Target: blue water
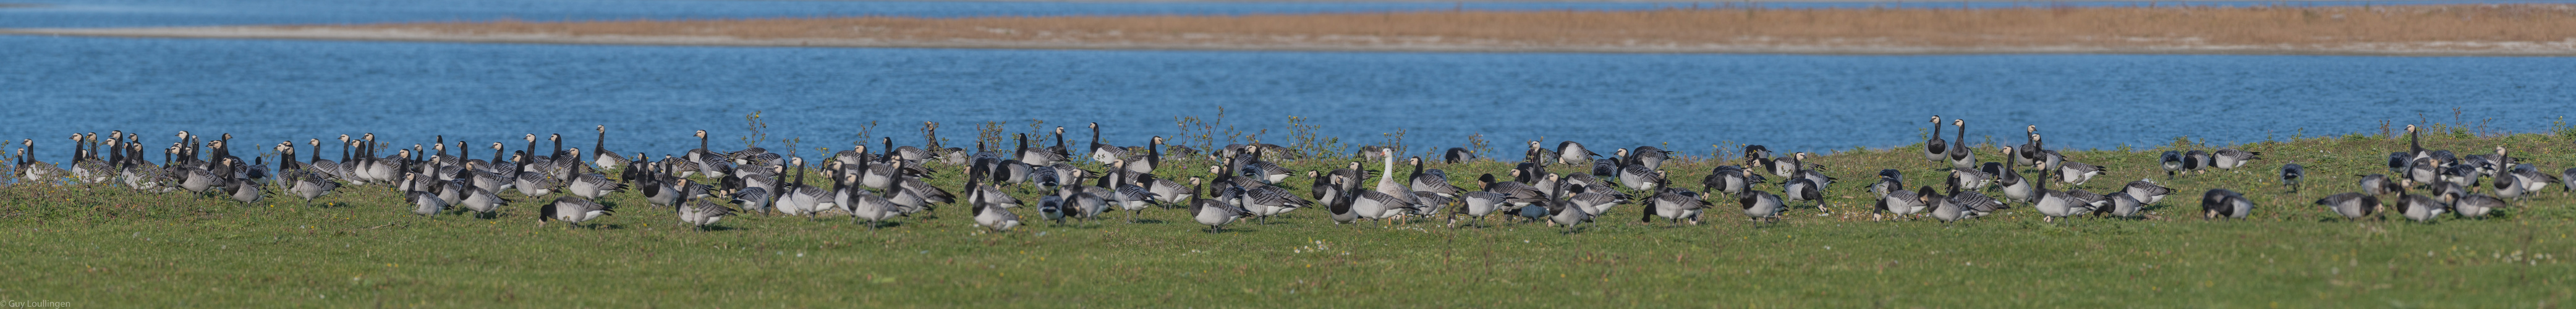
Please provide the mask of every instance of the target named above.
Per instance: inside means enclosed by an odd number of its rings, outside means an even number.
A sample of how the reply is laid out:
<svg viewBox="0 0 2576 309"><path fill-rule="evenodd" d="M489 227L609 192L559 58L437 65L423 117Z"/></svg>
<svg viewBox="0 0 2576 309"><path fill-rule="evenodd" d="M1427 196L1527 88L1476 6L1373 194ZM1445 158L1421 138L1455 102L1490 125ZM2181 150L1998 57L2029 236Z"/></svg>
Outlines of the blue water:
<svg viewBox="0 0 2576 309"><path fill-rule="evenodd" d="M663 154L696 147L691 130L711 130L718 148L739 147L746 112L765 111L774 138L804 138L804 146L846 148L871 121L873 134L917 145L919 121L939 121L952 146L968 146L975 123L1006 121L1018 133L1032 120L1071 127L1071 143L1086 143L1082 122L1101 122L1111 143L1134 146L1150 136L1179 136L1175 117L1226 114L1225 124L1285 143L1288 116L1304 116L1322 135L1361 145L1382 142L1382 134L1404 130L1406 143L1423 152L1465 144L1467 135L1480 133L1506 151L1527 140L1575 140L1598 146L1664 145L1668 149L1705 151L1711 143L1754 143L1789 152L1884 147L1920 142L1929 115L1969 119L1971 140L2017 141L2022 125L2039 125L2054 146L2080 148L2161 145L2179 135L2225 143L2379 130L2379 121L2451 121L2454 110L2498 130L2538 131L2576 110L2576 58L2175 55L1956 55L1922 56L1106 51L611 46L0 36L0 138L46 142L43 160L67 158L62 139L72 132L140 131L157 146L178 130L235 134L239 144L258 144L372 132L399 143L427 143L431 134L478 143L515 140L527 133L566 133L569 146L589 148L592 125L609 125L611 150ZM40 9L0 9L0 25L15 27L389 21L431 18L480 19L512 12L540 12L560 18L703 17L865 13L830 9L883 7L918 15L1236 13L1444 8L1456 4L985 3L598 1L333 2L317 7L261 1L226 1L227 5L155 2L66 4ZM1476 4L1529 8L1641 4L1543 4ZM155 17L85 19L121 13Z"/></svg>

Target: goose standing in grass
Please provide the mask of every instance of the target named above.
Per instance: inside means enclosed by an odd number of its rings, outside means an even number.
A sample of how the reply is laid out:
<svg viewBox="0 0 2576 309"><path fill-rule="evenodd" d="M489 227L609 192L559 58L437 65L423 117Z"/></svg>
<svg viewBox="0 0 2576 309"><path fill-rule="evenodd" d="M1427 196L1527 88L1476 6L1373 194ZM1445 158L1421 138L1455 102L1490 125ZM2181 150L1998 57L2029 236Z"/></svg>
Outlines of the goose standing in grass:
<svg viewBox="0 0 2576 309"><path fill-rule="evenodd" d="M1375 220L1384 223L1386 219L1401 215L1413 208L1414 199L1389 194L1379 191L1357 191L1356 198L1352 202L1351 209L1361 218Z"/></svg>
<svg viewBox="0 0 2576 309"><path fill-rule="evenodd" d="M2123 187L2122 193L2145 204L2153 204L2158 202L2173 191L2170 188L2164 187L2146 179L2142 179L2137 181L2132 181Z"/></svg>
<svg viewBox="0 0 2576 309"><path fill-rule="evenodd" d="M1659 169L1662 163L1671 159L1671 155L1672 151L1663 150L1657 147L1651 146L1639 146L1629 153L1634 157L1630 159L1636 164L1644 165L1649 169Z"/></svg>
<svg viewBox="0 0 2576 309"><path fill-rule="evenodd" d="M2111 216L2123 218L2133 218L2139 216L2146 203L2142 202L2127 194L2112 194L2107 196L2110 201L2109 211Z"/></svg>
<svg viewBox="0 0 2576 309"><path fill-rule="evenodd" d="M1271 162L1257 159L1260 150L1253 150L1254 156L1242 164L1240 172L1242 177L1258 181L1265 184L1277 184L1290 176L1293 171ZM1387 172L1391 172L1391 159L1388 168Z"/></svg>
<svg viewBox="0 0 2576 309"><path fill-rule="evenodd" d="M1648 166L1631 158L1620 164L1617 177L1620 184L1633 190L1651 192L1659 189L1661 185L1665 183L1664 173Z"/></svg>
<svg viewBox="0 0 2576 309"><path fill-rule="evenodd" d="M2261 152L2254 152L2231 149L2222 149L2214 153L2214 160L2212 166L2221 169L2233 169L2247 165L2252 160L2260 159Z"/></svg>
<svg viewBox="0 0 2576 309"><path fill-rule="evenodd" d="M1700 224L1700 216L1706 207L1706 202L1700 199L1699 193L1684 190L1672 189L1664 189L1648 198L1648 207L1642 213L1640 222L1651 222L1652 217L1659 216L1666 218L1672 222L1677 223L1681 220L1688 220L1690 224L1695 225Z"/></svg>
<svg viewBox="0 0 2576 309"><path fill-rule="evenodd" d="M1879 198L1886 198L1890 193L1904 191L1904 185L1902 172L1894 169L1883 169L1878 173L1879 181L1870 185L1869 190Z"/></svg>
<svg viewBox="0 0 2576 309"><path fill-rule="evenodd" d="M2017 202L2028 203L2035 201L2037 196L2031 181L2023 177L2016 171L2018 168L2017 163L2020 156L2007 156L2007 162L1995 172L2001 173L1995 182L2001 189L2005 197L2009 200ZM2013 153L2016 147L2004 147L2005 153ZM2045 178L2038 181L2047 181Z"/></svg>
<svg viewBox="0 0 2576 309"><path fill-rule="evenodd" d="M2559 176L2558 180L2562 188L2562 193L2576 192L2576 168L2570 168L2563 171Z"/></svg>
<svg viewBox="0 0 2576 309"><path fill-rule="evenodd" d="M228 196L237 201L247 204L253 204L263 199L264 194L264 186L254 181L247 179L231 179L225 181L224 190Z"/></svg>
<svg viewBox="0 0 2576 309"><path fill-rule="evenodd" d="M549 221L562 221L577 227L586 222L605 216L613 214L612 207L586 199L570 196L559 197L552 202L540 207L538 218L541 226Z"/></svg>
<svg viewBox="0 0 2576 309"><path fill-rule="evenodd" d="M1588 161L1599 155L1579 143L1570 140L1560 142L1557 151L1557 159L1560 164L1573 164L1572 162Z"/></svg>
<svg viewBox="0 0 2576 309"><path fill-rule="evenodd" d="M757 187L745 187L743 188L730 189L721 195L729 199L726 202L741 206L743 210L753 213L767 213L769 208L774 204L773 191Z"/></svg>
<svg viewBox="0 0 2576 309"><path fill-rule="evenodd" d="M2204 172L2212 163L2212 157L2209 153L2199 150L2192 150L2185 153L2183 160L2183 170L2186 172Z"/></svg>
<svg viewBox="0 0 2576 309"><path fill-rule="evenodd" d="M2494 210L2510 206L2506 201L2497 197L2480 194L2471 194L2458 197L2451 204L2455 214L2463 218L2479 219L2485 217Z"/></svg>
<svg viewBox="0 0 2576 309"><path fill-rule="evenodd" d="M2314 202L2315 204L2325 206L2329 211L2342 216L2350 220L2355 220L2375 214L2380 210L2380 202L2376 196L2372 194L2356 192L2332 195Z"/></svg>
<svg viewBox="0 0 2576 309"><path fill-rule="evenodd" d="M2406 188L2400 185L2396 182L2390 180L2385 174L2369 174L2359 176L2358 184L2362 189L2361 193L2376 196L2382 196L2394 193L2403 192Z"/></svg>
<svg viewBox="0 0 2576 309"><path fill-rule="evenodd" d="M190 192L203 193L222 185L232 173L230 171L232 165L228 159L220 159L203 169L195 168L186 168L180 187Z"/></svg>
<svg viewBox="0 0 2576 309"><path fill-rule="evenodd" d="M1927 160L1932 162L1937 165L1944 162L1948 158L1951 148L1949 144L1941 135L1943 128L1941 121L1941 116L1935 115L1930 118L1930 122L1932 127L1932 131L1925 142L1923 149L1923 154Z"/></svg>
<svg viewBox="0 0 2576 309"><path fill-rule="evenodd" d="M465 177L458 180L465 182L464 191L460 193L459 205L468 210L476 212L487 217L492 215L499 207L507 205L510 201L502 198L495 193L476 186L480 180L476 177Z"/></svg>
<svg viewBox="0 0 2576 309"><path fill-rule="evenodd" d="M536 197L551 194L557 183L547 177L541 172L528 171L530 164L540 164L535 161L535 156L524 151L515 157L521 160L518 164L521 170L515 172L512 180L517 191L528 197Z"/></svg>
<svg viewBox="0 0 2576 309"><path fill-rule="evenodd" d="M2003 202L1975 191L1951 191L1944 195L1948 204L1954 204L1962 208L1963 214L1966 218L1974 218L1987 216L2001 209L2010 208Z"/></svg>
<svg viewBox="0 0 2576 309"><path fill-rule="evenodd" d="M2080 199L2070 192L2064 192L2047 189L2045 181L2033 183L2036 187L2034 193L2035 198L2032 207L2044 215L2043 222L2052 222L2056 219L2065 217L2075 214L2089 211L2088 200Z"/></svg>
<svg viewBox="0 0 2576 309"><path fill-rule="evenodd" d="M327 194L338 188L340 184L328 180L315 173L307 173L303 176L289 177L285 180L288 185L287 190L298 197L303 198L305 204L309 204L312 200Z"/></svg>
<svg viewBox="0 0 2576 309"><path fill-rule="evenodd" d="M1418 192L1429 192L1446 197L1453 197L1460 193L1460 189L1450 183L1445 171L1437 169L1425 169L1423 160L1418 157L1412 157L1407 161L1413 168L1413 173L1408 176L1408 181L1411 191Z"/></svg>
<svg viewBox="0 0 2576 309"><path fill-rule="evenodd" d="M2417 158L2412 160L2405 174L2406 179L2409 183L2404 186L2411 187L2418 185L2431 184L2440 180L2443 173L2433 158Z"/></svg>
<svg viewBox="0 0 2576 309"><path fill-rule="evenodd" d="M2096 176L2106 174L2106 169L2098 166L2077 162L2064 162L2058 169L2060 176L2060 180L2070 184L2070 186L2079 186L2083 184Z"/></svg>
<svg viewBox="0 0 2576 309"><path fill-rule="evenodd" d="M969 169L967 173L967 182L962 190L967 192L967 200L970 205L970 213L976 227L989 229L995 232L1004 232L1021 225L1020 216L999 205L988 201L989 192L998 192L998 189L987 190L988 185L980 183L982 173L988 172L978 167Z"/></svg>
<svg viewBox="0 0 2576 309"><path fill-rule="evenodd" d="M1969 191L1983 190L1988 185L1993 183L1996 177L1973 168L1965 169L1952 169L1950 175L1945 180L1948 185L1956 190Z"/></svg>
<svg viewBox="0 0 2576 309"><path fill-rule="evenodd" d="M2412 162L2413 157L2407 152L2390 152L2386 164L2391 173L2403 175Z"/></svg>
<svg viewBox="0 0 2576 309"><path fill-rule="evenodd" d="M1455 164L1473 161L1479 157L1474 151L1459 147L1452 147L1443 152L1444 163Z"/></svg>
<svg viewBox="0 0 2576 309"><path fill-rule="evenodd" d="M2401 193L2396 204L2396 211L2405 218L2419 222L2429 222L2435 219L2450 206L2434 198L2406 193Z"/></svg>
<svg viewBox="0 0 2576 309"><path fill-rule="evenodd" d="M1161 147L1166 140L1160 136L1154 136L1149 141L1149 145L1145 147L1145 155L1140 158L1123 158L1121 161L1128 163L1126 170L1132 173L1143 174L1149 174L1155 172L1160 165L1161 155Z"/></svg>
<svg viewBox="0 0 2576 309"><path fill-rule="evenodd" d="M1785 204L1780 198L1765 191L1751 191L1738 198L1739 205L1743 208L1745 215L1754 220L1770 220L1775 221L1781 218L1785 208Z"/></svg>
<svg viewBox="0 0 2576 309"><path fill-rule="evenodd" d="M1103 187L1112 190L1107 197L1112 201L1122 210L1129 210L1130 214L1127 219L1128 223L1134 223L1137 216L1141 216L1141 210L1152 207L1157 200L1157 195L1146 188L1124 178L1127 173L1111 173L1104 179L1109 181L1103 183ZM1113 168L1122 170L1126 168L1125 160Z"/></svg>
<svg viewBox="0 0 2576 309"><path fill-rule="evenodd" d="M2303 166L2293 163L2281 166L2279 176L2282 184L2291 188L2290 192L2298 192L2301 180L2305 172Z"/></svg>
<svg viewBox="0 0 2576 309"><path fill-rule="evenodd" d="M2524 164L2518 164L2504 173L2510 173L2518 176L2519 180L2527 192L2536 193L2544 190L2551 185L2561 181L2555 176L2541 172L2537 167L2526 163Z"/></svg>
<svg viewBox="0 0 2576 309"><path fill-rule="evenodd" d="M794 180L783 185L777 194L778 198L774 206L780 214L791 216L808 216L810 222L814 213L826 209L837 208L837 205L826 206L820 204L829 199L833 191L806 184L805 180L807 172L804 160L800 157L789 159L796 172Z"/></svg>
<svg viewBox="0 0 2576 309"><path fill-rule="evenodd" d="M2017 149L2019 151L2008 151L2003 153L2021 158L2022 161L2041 162L2045 162L2047 158L2046 155L2052 151L2045 149L2041 137L2036 131L2036 125L2027 125L2025 133L2027 138L2027 142Z"/></svg>
<svg viewBox="0 0 2576 309"><path fill-rule="evenodd" d="M1597 190L1587 185L1570 185L1568 190L1570 195L1566 197L1567 200L1596 217L1601 216L1617 205L1622 204L1632 197L1628 194L1609 189L1605 186Z"/></svg>
<svg viewBox="0 0 2576 309"><path fill-rule="evenodd" d="M1579 229L1579 224L1591 221L1593 214L1582 209L1571 201L1552 198L1545 202L1545 206L1549 212L1549 222L1553 225L1559 225L1565 227L1564 232L1570 233ZM1563 195L1562 189L1551 190L1551 196ZM1557 177L1551 173L1550 178Z"/></svg>
<svg viewBox="0 0 2576 309"><path fill-rule="evenodd" d="M1905 218L1909 215L1921 212L1933 206L1937 201L1932 197L1938 194L1928 186L1922 186L1918 192L1909 192L1900 188L1886 194L1874 204L1875 211L1895 214L1899 218ZM1874 213L1874 219L1878 219Z"/></svg>
<svg viewBox="0 0 2576 309"><path fill-rule="evenodd" d="M1966 147L1966 140L1964 135L1966 130L1964 119L1953 119L1953 124L1957 127L1954 133L1960 145L1954 146L1948 153L1949 160L1953 169L1975 169L1978 162L1975 157L1973 148Z"/></svg>
<svg viewBox="0 0 2576 309"><path fill-rule="evenodd" d="M46 181L65 173L53 164L35 160L32 139L22 139L21 159L16 168L20 173L22 178L27 181L36 182ZM202 188L190 190L193 191L202 191Z"/></svg>
<svg viewBox="0 0 2576 309"><path fill-rule="evenodd" d="M2202 211L2205 219L2229 218L2238 219L2246 218L2250 214L2252 206L2252 202L2235 191L2224 189L2212 189L2205 192L2201 201Z"/></svg>
<svg viewBox="0 0 2576 309"><path fill-rule="evenodd" d="M448 208L449 204L438 196L437 192L427 192L409 189L417 187L415 183L420 181L417 173L406 173L401 177L403 184L399 185L404 188L405 201L414 205L413 213L424 216L434 216ZM431 191L443 190L445 186L429 186Z"/></svg>
<svg viewBox="0 0 2576 309"><path fill-rule="evenodd" d="M2522 185L2524 181L2517 175L2510 173L2499 173L2490 186L2496 197L2500 197L2506 199L2518 199L2528 194L2526 187ZM2465 205L2460 205L2462 212L2465 213L2466 209Z"/></svg>
<svg viewBox="0 0 2576 309"><path fill-rule="evenodd" d="M700 140L699 147L687 151L683 154L682 158L688 162L703 165L710 162L721 161L722 155L714 152L710 150L708 145L709 134L704 130L695 130L692 136ZM699 172L701 169L691 166L678 169L683 173L692 173ZM680 175L687 178L690 175ZM533 143L530 148L533 150ZM714 175L709 175L709 177L714 177Z"/></svg>
<svg viewBox="0 0 2576 309"><path fill-rule="evenodd" d="M2066 157L2055 150L2034 150L2034 154L2031 158L2027 158L2026 162L2031 162L2033 168L2045 171L2061 169L2066 161ZM2035 141L2040 139L2039 134L2031 134L2031 139Z"/></svg>
<svg viewBox="0 0 2576 309"><path fill-rule="evenodd" d="M1732 165L1723 165L1713 169L1709 176L1703 179L1704 192L1722 192L1732 196L1739 196L1749 191L1755 184L1767 182L1762 175L1748 172L1743 167Z"/></svg>
<svg viewBox="0 0 2576 309"><path fill-rule="evenodd" d="M714 224L724 217L737 211L734 209L719 205L704 199L697 199L674 208L678 220L698 231L705 231L707 227Z"/></svg>
<svg viewBox="0 0 2576 309"><path fill-rule="evenodd" d="M1508 196L1499 193L1484 191L1472 191L1462 194L1460 210L1451 212L1452 216L1448 223L1454 226L1457 221L1454 216L1462 213L1475 219L1480 223L1489 215L1499 210L1505 209L1509 205Z"/></svg>
<svg viewBox="0 0 2576 309"><path fill-rule="evenodd" d="M605 148L604 144L605 136L605 129L604 125L598 125L595 130L598 131L598 137L592 150L594 153L592 160L594 167L601 170L623 167L634 160L639 160L644 158L627 158Z"/></svg>
<svg viewBox="0 0 2576 309"><path fill-rule="evenodd" d="M1124 160L1130 157L1126 149L1101 142L1103 141L1100 132L1100 127L1098 123L1094 122L1088 124L1092 137L1088 147L1086 148L1092 161L1105 163L1110 162Z"/></svg>
<svg viewBox="0 0 2576 309"><path fill-rule="evenodd" d="M1047 151L1041 147L1033 147L1029 144L1025 133L1014 134L1017 146L1013 153L1017 161L1032 166L1051 166L1055 161L1060 160L1063 156Z"/></svg>
<svg viewBox="0 0 2576 309"><path fill-rule="evenodd" d="M564 185L565 191L584 198L596 199L604 197L610 193L621 191L624 189L622 184L608 179L606 175L598 173L577 173L575 177L568 183ZM540 180L535 182L543 185L544 181ZM544 191L536 191L542 193Z"/></svg>
<svg viewBox="0 0 2576 309"><path fill-rule="evenodd" d="M1923 186L1924 192L1917 193L1917 197L1930 202L1931 206L1929 214L1936 219L1944 223L1952 223L1963 219L1970 218L1967 208L1964 204L1954 202L1949 198L1930 191L1928 186ZM1931 193L1931 195L1921 195L1921 193Z"/></svg>
<svg viewBox="0 0 2576 309"><path fill-rule="evenodd" d="M1249 215L1249 211L1241 207L1214 200L1204 200L1201 193L1207 190L1194 177L1189 197L1188 206L1193 219L1199 223L1209 226L1209 233L1220 233L1223 225L1230 223L1241 217Z"/></svg>
<svg viewBox="0 0 2576 309"><path fill-rule="evenodd" d="M2185 170L2184 159L2180 152L2168 150L2162 153L2159 157L2159 164L2164 170L2168 172L2168 179L2180 172Z"/></svg>
<svg viewBox="0 0 2576 309"><path fill-rule="evenodd" d="M1805 178L1794 178L1782 185L1784 192L1785 199L1784 203L1793 203L1803 201L1814 201L1820 211L1819 216L1830 215L1830 211L1823 198L1823 188L1812 180Z"/></svg>
<svg viewBox="0 0 2576 309"><path fill-rule="evenodd" d="M841 174L835 177L836 187L843 188L835 194L835 204L854 218L853 224L864 222L868 224L871 230L879 229L884 221L902 213L901 206L895 204L890 200L895 197L897 190L884 190L880 193L872 193L858 186L851 184L852 180L861 176Z"/></svg>
<svg viewBox="0 0 2576 309"><path fill-rule="evenodd" d="M2449 165L2436 177L2442 181L2474 187L2481 183L2482 174L2473 166L2462 164L2460 165Z"/></svg>

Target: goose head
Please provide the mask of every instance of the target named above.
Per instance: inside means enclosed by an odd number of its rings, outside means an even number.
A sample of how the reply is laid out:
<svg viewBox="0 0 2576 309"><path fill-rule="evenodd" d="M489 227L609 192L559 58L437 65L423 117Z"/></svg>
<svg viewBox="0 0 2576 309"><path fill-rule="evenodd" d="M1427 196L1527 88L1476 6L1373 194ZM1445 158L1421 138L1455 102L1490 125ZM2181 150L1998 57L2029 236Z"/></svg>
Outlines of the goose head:
<svg viewBox="0 0 2576 309"><path fill-rule="evenodd" d="M604 125L598 125L594 127L597 132L604 133L605 131Z"/></svg>
<svg viewBox="0 0 2576 309"><path fill-rule="evenodd" d="M701 138L706 138L707 134L705 130L696 130L692 137L696 137Z"/></svg>
<svg viewBox="0 0 2576 309"><path fill-rule="evenodd" d="M1964 127L1964 119L1953 119L1953 125L1959 127Z"/></svg>
<svg viewBox="0 0 2576 309"><path fill-rule="evenodd" d="M2418 129L2416 125L2408 125L2405 127L2405 131L2409 133L2414 133L2418 131Z"/></svg>
<svg viewBox="0 0 2576 309"><path fill-rule="evenodd" d="M1930 123L1935 124L1939 124L1942 117L1937 115L1935 115L1930 118Z"/></svg>
<svg viewBox="0 0 2576 309"><path fill-rule="evenodd" d="M524 134L523 137L523 141L529 142L532 143L536 140L533 134Z"/></svg>
<svg viewBox="0 0 2576 309"><path fill-rule="evenodd" d="M550 134L549 138L548 139L549 141L560 142L561 138L560 134Z"/></svg>

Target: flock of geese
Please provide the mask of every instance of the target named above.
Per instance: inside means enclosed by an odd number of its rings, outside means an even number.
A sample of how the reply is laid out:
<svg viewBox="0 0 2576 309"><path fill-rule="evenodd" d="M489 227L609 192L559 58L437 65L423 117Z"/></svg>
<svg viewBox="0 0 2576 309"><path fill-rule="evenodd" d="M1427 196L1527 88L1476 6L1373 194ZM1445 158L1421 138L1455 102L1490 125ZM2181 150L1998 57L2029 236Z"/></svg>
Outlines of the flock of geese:
<svg viewBox="0 0 2576 309"><path fill-rule="evenodd" d="M1045 221L1100 220L1115 216L1130 222L1147 209L1178 206L1213 233L1238 220L1266 220L1304 208L1322 208L1336 224L1444 216L1450 225L1500 214L1575 229L1626 203L1643 206L1640 222L1700 223L1704 212L1729 203L1751 220L1777 222L1797 203L1813 203L1820 217L1848 207L1828 206L1825 192L1839 180L1825 175L1809 152L1775 156L1762 145L1746 145L1739 165L1715 166L1695 190L1673 186L1663 165L1673 153L1650 146L1616 149L1606 156L1571 140L1549 149L1532 140L1517 165L1501 174L1478 174L1476 191L1454 186L1447 171L1427 167L1422 157L1398 158L1395 148L1362 147L1353 160L1337 169L1301 171L1310 183L1301 192L1283 185L1301 173L1269 160L1291 156L1288 148L1270 144L1230 145L1206 151L1208 177L1166 178L1155 173L1181 174L1163 155L1198 156L1200 151L1155 137L1139 148L1102 143L1096 122L1089 146L1067 149L1062 126L1053 130L1054 146L1032 145L1027 134L1016 134L1017 147L997 152L979 140L973 151L937 145L898 146L888 137L875 149L861 144L813 162L756 147L729 151L709 149L706 130L696 131L699 147L655 159L644 153L622 154L604 149L608 129L600 125L591 152L565 147L562 134L547 134L552 149L539 149L539 135L527 133L516 151L497 141L478 149L462 140L390 148L371 133L336 138L339 160L325 160L326 140L282 141L268 149L278 154L274 167L257 154L247 162L233 153L232 135L204 136L182 131L161 153L161 165L148 160L140 135L123 132L73 134L71 162L60 164L34 160L35 141L23 139L10 167L18 185L106 184L143 192L212 195L252 204L277 193L307 202L356 185L395 189L411 213L432 217L455 211L491 219L500 208L535 200L540 224L558 220L578 227L618 211L600 198L631 191L655 207L671 209L681 222L702 228L739 213L808 217L844 215L875 230L887 221L963 202L976 227L1006 232L1023 224L1017 208L1033 208ZM2036 126L2026 127L2028 142L1987 155L2003 162L1982 161L1966 143L1966 120L1951 119L1956 139L1942 139L1943 119L1936 115L1921 154L1944 174L1940 191L1929 185L1909 186L1903 171L1885 168L1868 188L1877 197L1868 212L1874 216L1931 217L1944 222L1977 219L2019 205L2033 208L2049 222L2073 216L2135 217L2175 191L2144 178L2107 192L2050 188L2051 182L2077 188L2111 169L2075 161L2045 147ZM2352 220L2393 212L2411 220L2432 221L2445 214L2477 219L2562 181L2576 182L2576 167L2551 176L2506 154L2501 146L2491 154L2465 155L2423 148L2409 125L2410 150L2389 153L2388 174L2360 175L2361 191L2331 195L2314 203ZM2162 152L2159 162L2169 176L2249 167L2262 153L2222 149ZM2255 205L2236 190L2209 189L2200 196L2202 218L2245 218ZM965 168L963 185L954 191L929 184L934 166ZM2294 190L2306 171L2298 164L2280 165L2280 182ZM1450 147L1441 159L1451 165L1480 159L1474 151ZM1015 198L1006 189L1043 192L1032 201ZM808 171L828 181L829 187L807 184Z"/></svg>

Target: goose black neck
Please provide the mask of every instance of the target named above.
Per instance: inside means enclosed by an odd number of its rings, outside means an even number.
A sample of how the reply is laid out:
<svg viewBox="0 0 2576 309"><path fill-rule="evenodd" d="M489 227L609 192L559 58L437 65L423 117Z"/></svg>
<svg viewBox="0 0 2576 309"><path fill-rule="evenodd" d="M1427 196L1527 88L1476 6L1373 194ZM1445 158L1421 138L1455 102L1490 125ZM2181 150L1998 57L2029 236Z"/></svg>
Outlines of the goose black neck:
<svg viewBox="0 0 2576 309"><path fill-rule="evenodd" d="M593 151L598 155L603 156L608 155L613 153L604 148L605 129L602 129L598 134L598 138L596 139Z"/></svg>

